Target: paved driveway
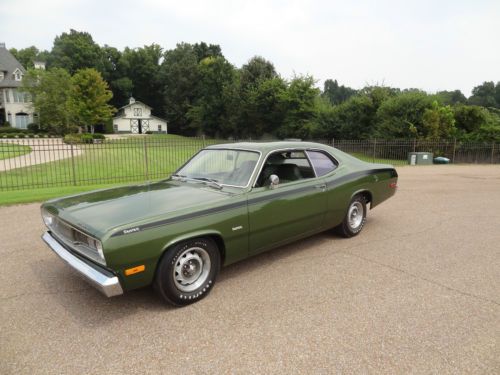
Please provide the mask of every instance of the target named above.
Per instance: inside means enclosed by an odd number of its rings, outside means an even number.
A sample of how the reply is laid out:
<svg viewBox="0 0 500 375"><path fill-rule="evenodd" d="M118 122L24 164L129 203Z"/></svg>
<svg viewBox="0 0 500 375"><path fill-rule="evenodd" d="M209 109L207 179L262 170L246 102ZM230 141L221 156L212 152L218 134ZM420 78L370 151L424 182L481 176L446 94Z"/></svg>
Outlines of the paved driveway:
<svg viewBox="0 0 500 375"><path fill-rule="evenodd" d="M149 288L108 300L83 282L38 239L43 230L37 204L0 208L0 374L200 373L226 374L277 373L297 374L374 373L500 374L500 167L476 166L400 167L400 188L396 196L371 212L367 225L360 236L346 240L327 232L223 269L216 287L205 300L179 310L162 305Z"/></svg>

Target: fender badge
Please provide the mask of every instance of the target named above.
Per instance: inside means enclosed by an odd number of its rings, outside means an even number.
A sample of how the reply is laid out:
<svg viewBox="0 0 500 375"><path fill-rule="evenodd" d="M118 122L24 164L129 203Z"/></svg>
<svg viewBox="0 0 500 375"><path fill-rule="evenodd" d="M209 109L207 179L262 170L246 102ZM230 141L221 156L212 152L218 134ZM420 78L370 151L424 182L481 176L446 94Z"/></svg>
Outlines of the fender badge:
<svg viewBox="0 0 500 375"><path fill-rule="evenodd" d="M123 234L127 234L140 231L140 228L138 227L134 227L136 228L127 229L123 230Z"/></svg>
<svg viewBox="0 0 500 375"><path fill-rule="evenodd" d="M244 227L240 225L240 226L233 227L232 230L235 231L239 230L243 228Z"/></svg>

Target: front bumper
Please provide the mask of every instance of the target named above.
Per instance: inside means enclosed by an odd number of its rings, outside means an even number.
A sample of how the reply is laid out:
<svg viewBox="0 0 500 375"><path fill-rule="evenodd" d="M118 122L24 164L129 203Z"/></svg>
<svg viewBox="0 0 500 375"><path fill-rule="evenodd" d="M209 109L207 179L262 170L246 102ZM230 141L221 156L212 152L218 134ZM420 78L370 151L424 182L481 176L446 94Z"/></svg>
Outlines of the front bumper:
<svg viewBox="0 0 500 375"><path fill-rule="evenodd" d="M118 277L114 275L109 271L89 261L85 261L81 258L73 254L64 247L54 238L50 232L45 232L42 238L47 245L61 258L106 296L109 297L115 296L123 294L123 290L119 281Z"/></svg>

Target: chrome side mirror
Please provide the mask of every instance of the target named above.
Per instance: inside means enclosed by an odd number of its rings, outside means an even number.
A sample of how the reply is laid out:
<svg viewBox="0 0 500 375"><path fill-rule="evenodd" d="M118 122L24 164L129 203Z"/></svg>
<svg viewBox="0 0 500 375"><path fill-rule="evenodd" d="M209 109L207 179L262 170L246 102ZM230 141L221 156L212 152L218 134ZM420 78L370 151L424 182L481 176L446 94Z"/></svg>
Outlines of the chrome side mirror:
<svg viewBox="0 0 500 375"><path fill-rule="evenodd" d="M279 184L279 177L277 175L273 174L269 176L269 185L270 189L275 189Z"/></svg>

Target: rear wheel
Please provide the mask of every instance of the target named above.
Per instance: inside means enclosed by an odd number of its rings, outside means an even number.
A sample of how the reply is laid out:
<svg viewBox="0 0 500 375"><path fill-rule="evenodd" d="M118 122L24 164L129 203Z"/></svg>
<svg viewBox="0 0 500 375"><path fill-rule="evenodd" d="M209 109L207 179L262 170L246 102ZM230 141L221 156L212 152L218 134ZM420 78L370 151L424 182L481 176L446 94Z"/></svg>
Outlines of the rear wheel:
<svg viewBox="0 0 500 375"><path fill-rule="evenodd" d="M352 199L350 203L345 217L343 221L337 228L338 232L343 236L347 238L355 236L360 233L364 226L366 221L366 199L361 195L357 195Z"/></svg>
<svg viewBox="0 0 500 375"><path fill-rule="evenodd" d="M214 285L220 268L220 254L217 245L209 238L195 238L175 245L164 254L158 266L154 282L154 286L160 295L166 302L179 306L187 305L195 302L205 297Z"/></svg>

